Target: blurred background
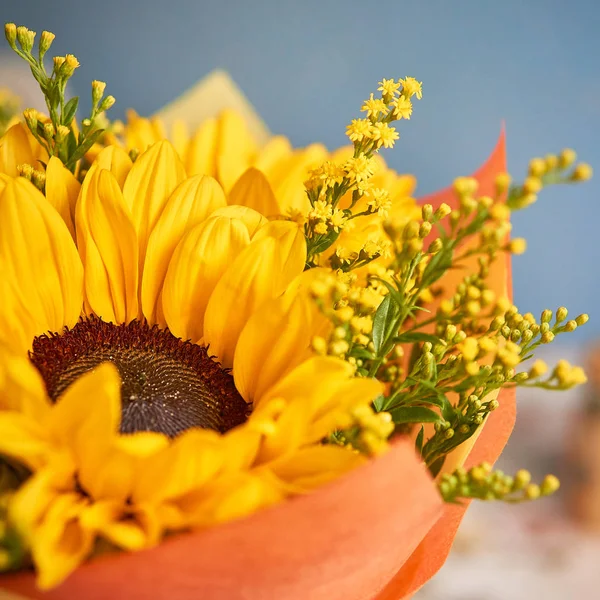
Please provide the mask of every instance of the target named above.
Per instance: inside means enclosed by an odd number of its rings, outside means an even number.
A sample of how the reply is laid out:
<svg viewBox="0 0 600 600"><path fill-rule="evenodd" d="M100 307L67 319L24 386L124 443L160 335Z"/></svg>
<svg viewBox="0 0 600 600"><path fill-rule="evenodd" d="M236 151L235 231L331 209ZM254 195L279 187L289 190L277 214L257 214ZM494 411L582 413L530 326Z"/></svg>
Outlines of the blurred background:
<svg viewBox="0 0 600 600"><path fill-rule="evenodd" d="M595 0L505 0L501 2L474 0L443 0L358 2L353 0L271 0L206 2L185 0L106 0L97 3L68 0L0 0L3 20L55 33L54 54L74 53L82 64L72 82L73 92L87 98L91 79L108 81L107 92L118 98L110 117L122 118L127 107L149 116L216 68L226 69L273 132L288 135L296 146L321 141L331 148L345 144L344 127L357 114L361 104L382 77L413 76L423 81L424 94L409 122L401 123L401 143L384 157L395 170L416 174L419 195L449 185L455 176L473 173L493 148L503 122L506 126L509 168L515 179L523 178L530 158L570 147L598 171L600 167L600 4ZM525 465L541 476L547 471L567 472L567 494L532 507L479 506L470 512L448 565L419 598L467 600L594 597L600 587L600 571L585 560L600 556L599 540L589 532L599 525L592 509L582 509L581 502L600 507L600 492L589 485L599 474L589 473L571 432L577 418L596 423L596 385L593 381L585 390L557 396L537 393L519 396L519 422L502 464L510 471ZM600 220L600 176L588 183L545 190L536 204L514 217L514 235L528 238L528 253L513 260L515 302L524 313L566 305L573 316L588 311L591 321L552 349L549 362L560 356L584 363L593 353L590 345L600 334L598 306L600 250L595 231ZM29 75L5 47L0 56L0 85L13 86L28 106L39 103ZM600 426L592 431L600 459ZM580 516L576 526L565 506Z"/></svg>

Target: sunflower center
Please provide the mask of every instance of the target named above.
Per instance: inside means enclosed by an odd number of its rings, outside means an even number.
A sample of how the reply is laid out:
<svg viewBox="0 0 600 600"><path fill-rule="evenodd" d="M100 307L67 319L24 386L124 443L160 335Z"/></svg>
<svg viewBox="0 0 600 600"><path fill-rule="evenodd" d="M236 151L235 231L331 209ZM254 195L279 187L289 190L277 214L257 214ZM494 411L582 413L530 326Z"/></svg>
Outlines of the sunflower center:
<svg viewBox="0 0 600 600"><path fill-rule="evenodd" d="M198 427L224 432L245 421L250 408L236 390L232 376L210 357L206 347L177 339L167 330L138 321L119 325L104 322L96 317L90 317L59 334L42 335L34 339L30 358L44 379L49 396L54 402L80 376L106 361L112 362L119 371L122 381L121 394L122 406L121 433L155 431L173 437L189 428Z"/></svg>

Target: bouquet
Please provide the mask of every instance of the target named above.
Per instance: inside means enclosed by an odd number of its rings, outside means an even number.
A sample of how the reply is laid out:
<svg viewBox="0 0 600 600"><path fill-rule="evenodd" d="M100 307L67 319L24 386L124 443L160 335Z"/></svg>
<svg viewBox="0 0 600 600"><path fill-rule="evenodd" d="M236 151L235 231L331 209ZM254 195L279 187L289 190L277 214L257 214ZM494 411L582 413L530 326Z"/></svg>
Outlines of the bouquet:
<svg viewBox="0 0 600 600"><path fill-rule="evenodd" d="M126 123L111 122L105 114L115 102L101 81L92 81L90 115L78 120L78 97L66 98L66 84L80 64L72 54L44 60L55 36L44 30L36 50L34 31L8 23L4 29L10 47L27 62L46 99L47 115L28 108L20 116L4 101L0 155L0 566L0 589L36 598L295 598L396 599L408 597L440 568L470 499L521 502L552 494L560 484L552 474L535 484L525 469L511 476L492 469L514 423L514 388L566 389L586 381L582 369L561 361L551 369L534 355L537 347L586 323L587 314L569 320L566 308L523 315L511 302L509 256L525 251L525 240L510 238L510 214L534 203L543 186L587 180L592 170L570 151L531 160L525 182L513 185L505 169L504 134L486 164L472 177L457 178L451 188L415 202L415 178L389 170L379 153L398 141L397 125L410 119L423 87L415 78L383 79L346 130L351 144L331 153L318 143L298 150L280 135L259 143L239 112L228 110L204 120L193 132L178 122L168 131L159 119L145 119L131 112Z"/></svg>

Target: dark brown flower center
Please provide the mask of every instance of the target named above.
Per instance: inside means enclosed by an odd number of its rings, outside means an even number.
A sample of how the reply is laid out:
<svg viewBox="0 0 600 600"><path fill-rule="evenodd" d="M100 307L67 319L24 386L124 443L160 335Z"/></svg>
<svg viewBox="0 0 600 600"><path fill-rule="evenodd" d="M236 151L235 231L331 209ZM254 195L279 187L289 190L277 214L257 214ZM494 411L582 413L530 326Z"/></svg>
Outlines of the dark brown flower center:
<svg viewBox="0 0 600 600"><path fill-rule="evenodd" d="M210 357L206 347L182 341L174 336L167 330L138 321L119 325L104 322L96 317L83 319L71 329L66 329L61 333L42 335L34 339L30 358L43 377L50 398L55 402L65 390L82 375L104 362L112 362L118 370L122 381L121 393L122 405L121 433L131 433L141 431L160 432L172 437L190 428L199 427L224 432L246 420L250 408L236 390L232 376Z"/></svg>

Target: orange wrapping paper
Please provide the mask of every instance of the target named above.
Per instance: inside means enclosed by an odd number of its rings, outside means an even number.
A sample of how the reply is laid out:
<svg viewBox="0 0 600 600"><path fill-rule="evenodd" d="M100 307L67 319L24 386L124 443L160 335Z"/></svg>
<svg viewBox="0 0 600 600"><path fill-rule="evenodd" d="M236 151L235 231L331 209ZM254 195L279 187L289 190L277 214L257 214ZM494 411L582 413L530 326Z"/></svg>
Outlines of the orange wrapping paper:
<svg viewBox="0 0 600 600"><path fill-rule="evenodd" d="M152 550L129 554L117 554L101 557L82 566L63 585L47 593L36 591L33 573L20 573L0 578L0 588L34 599L61 600L123 598L130 600L183 600L205 598L216 600L398 600L408 597L434 575L446 559L466 506L444 506L430 476L415 455L412 441L400 440L386 454L310 495L299 497L241 520L199 532L175 536ZM514 393L504 391L500 397L500 408L491 414L469 457L468 464L496 460L509 437L515 418ZM482 194L491 194L495 174L505 170L504 133L486 164L476 174ZM508 259L495 265L491 277L496 293L510 292L510 264ZM422 199L436 206L443 202L454 205L456 200L449 189Z"/></svg>

